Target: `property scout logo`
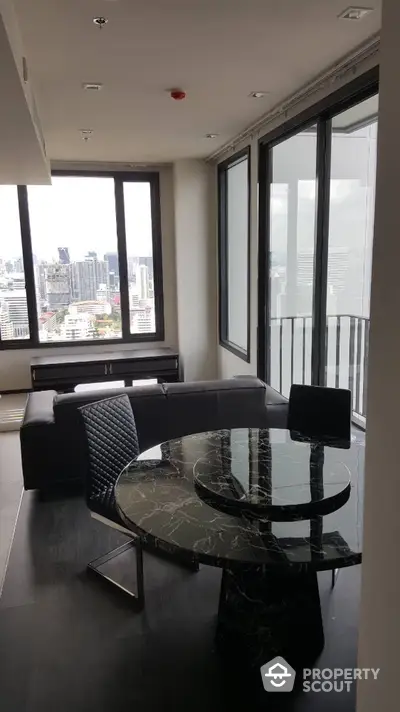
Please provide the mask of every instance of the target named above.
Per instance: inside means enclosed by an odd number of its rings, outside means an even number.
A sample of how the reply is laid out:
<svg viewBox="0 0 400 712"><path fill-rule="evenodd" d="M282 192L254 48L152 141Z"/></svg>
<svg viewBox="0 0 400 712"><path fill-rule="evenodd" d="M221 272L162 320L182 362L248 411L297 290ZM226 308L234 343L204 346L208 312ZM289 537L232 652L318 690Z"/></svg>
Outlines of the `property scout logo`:
<svg viewBox="0 0 400 712"><path fill-rule="evenodd" d="M305 668L302 672L302 688L304 692L341 692L345 691L349 692L353 683L358 680L369 679L377 680L380 670L379 668L335 668L313 669ZM265 690L269 692L289 692L293 690L296 674L295 670L281 657L278 656L262 666L261 671L262 682Z"/></svg>

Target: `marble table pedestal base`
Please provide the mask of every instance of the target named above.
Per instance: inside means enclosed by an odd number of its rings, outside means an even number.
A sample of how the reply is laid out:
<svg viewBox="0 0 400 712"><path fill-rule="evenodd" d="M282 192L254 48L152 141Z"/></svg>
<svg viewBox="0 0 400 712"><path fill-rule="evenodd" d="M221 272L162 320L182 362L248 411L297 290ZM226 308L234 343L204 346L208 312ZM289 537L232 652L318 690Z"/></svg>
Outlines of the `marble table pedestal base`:
<svg viewBox="0 0 400 712"><path fill-rule="evenodd" d="M324 647L324 636L317 578L316 572L289 573L276 573L261 567L242 568L238 570L224 569L222 578L216 637L217 648L226 661L255 669L277 656L282 656L296 671L312 665Z"/></svg>

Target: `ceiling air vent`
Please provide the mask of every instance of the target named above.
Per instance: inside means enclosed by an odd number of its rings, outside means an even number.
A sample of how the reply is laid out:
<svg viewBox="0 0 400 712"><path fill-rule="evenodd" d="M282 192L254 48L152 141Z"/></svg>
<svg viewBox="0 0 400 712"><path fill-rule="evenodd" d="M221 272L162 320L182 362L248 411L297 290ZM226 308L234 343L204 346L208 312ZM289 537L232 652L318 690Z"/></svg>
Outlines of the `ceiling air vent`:
<svg viewBox="0 0 400 712"><path fill-rule="evenodd" d="M83 89L89 91L100 91L103 87L104 86L100 83L84 83L82 86Z"/></svg>

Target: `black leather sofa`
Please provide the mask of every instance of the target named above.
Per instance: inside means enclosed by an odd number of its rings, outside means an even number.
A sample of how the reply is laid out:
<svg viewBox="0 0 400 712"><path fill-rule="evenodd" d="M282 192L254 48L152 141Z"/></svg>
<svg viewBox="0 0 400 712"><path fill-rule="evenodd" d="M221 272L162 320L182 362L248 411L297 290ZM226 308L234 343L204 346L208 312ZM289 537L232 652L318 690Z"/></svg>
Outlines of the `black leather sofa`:
<svg viewBox="0 0 400 712"><path fill-rule="evenodd" d="M45 490L61 483L73 483L83 480L82 431L78 410L82 405L125 392L129 396L135 418L141 452L161 442L187 434L222 428L261 427L285 427L287 416L287 400L273 389L254 377L238 377L224 380L162 384L138 387L101 390L58 395L55 391L37 391L29 394L20 436L24 483L25 489L36 489Z"/></svg>

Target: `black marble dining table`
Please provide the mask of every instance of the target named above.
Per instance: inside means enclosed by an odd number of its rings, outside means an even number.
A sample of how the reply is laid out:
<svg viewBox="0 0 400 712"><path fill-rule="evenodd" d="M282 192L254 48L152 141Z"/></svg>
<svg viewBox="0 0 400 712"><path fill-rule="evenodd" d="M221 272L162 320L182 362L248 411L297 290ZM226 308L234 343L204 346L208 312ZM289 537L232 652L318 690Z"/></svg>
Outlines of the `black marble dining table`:
<svg viewBox="0 0 400 712"><path fill-rule="evenodd" d="M355 565L361 563L363 494L364 441L355 437L349 443L311 440L285 430L252 428L199 433L169 441L143 453L123 470L115 487L116 505L125 525L141 536L144 547L176 554L192 554L200 563L223 568L215 641L224 655L258 666L280 654L295 668L303 667L314 661L323 648L324 640L317 572Z"/></svg>

